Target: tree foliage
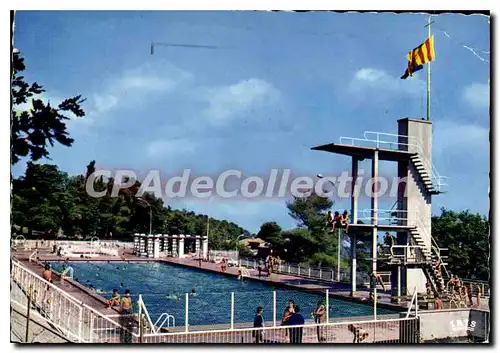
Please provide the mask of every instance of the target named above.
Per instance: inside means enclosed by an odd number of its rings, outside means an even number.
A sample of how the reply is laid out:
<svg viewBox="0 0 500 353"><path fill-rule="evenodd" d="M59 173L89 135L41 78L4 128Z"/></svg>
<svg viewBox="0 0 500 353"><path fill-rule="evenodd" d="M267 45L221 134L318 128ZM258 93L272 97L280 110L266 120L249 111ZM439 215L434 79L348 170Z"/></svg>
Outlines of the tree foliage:
<svg viewBox="0 0 500 353"><path fill-rule="evenodd" d="M490 257L489 223L487 219L479 214L473 214L468 211L456 212L442 208L440 216L436 216L432 218L432 233L440 247L448 248L448 270L462 278L484 280L488 280L490 275L489 269Z"/></svg>
<svg viewBox="0 0 500 353"><path fill-rule="evenodd" d="M129 188L121 189L117 197L110 197L114 180L101 177L94 181L94 190L107 192L103 197L95 198L87 195L86 184L90 175L95 171L95 161L91 161L83 174L70 177L55 165L28 163L25 175L13 180L12 221L16 231L23 228L27 229L29 237L35 231L41 232L45 238L55 237L60 230L68 237L76 236L120 239L129 238L134 233L149 233L150 210L148 205L135 197L142 184L138 181ZM152 228L154 233L204 235L207 231L208 216L199 214L186 210L175 210L164 204L162 199L147 193L141 197L151 206L152 216ZM236 239L242 234L249 236L249 232L231 222L210 218L209 247L216 249L237 249Z"/></svg>
<svg viewBox="0 0 500 353"><path fill-rule="evenodd" d="M26 82L24 76L20 75L25 69L24 59L17 53L13 53L13 72L11 86L11 96L13 108L11 112L11 165L15 164L22 158L28 156L31 161L36 161L42 158L49 158L48 145L54 146L55 142L65 146L71 146L74 141L69 135L65 121L69 119L66 114L71 111L77 118L86 115L80 105L85 101L80 95L66 99L57 105L46 104L40 99L35 97L45 91L37 82L30 84ZM31 107L27 110L21 110L20 106L29 102L31 100Z"/></svg>
<svg viewBox="0 0 500 353"><path fill-rule="evenodd" d="M258 236L270 243L275 250L284 256L287 260L297 262L308 262L312 264L331 266L337 266L337 234L330 234L320 229L324 224L325 212L333 205L315 194L307 198L296 198L287 204L288 212L297 222L297 228L289 230L284 230L275 222L267 222L262 225ZM482 280L488 280L490 275L490 256L489 223L487 219L479 214L473 214L468 211L455 212L442 208L440 216L432 217L432 234L441 248L448 248L449 257L446 261L450 272L462 278ZM369 273L371 269L371 243L357 240L357 270L362 273ZM348 250L341 247L341 268L347 268L350 255ZM341 239L342 244L347 240Z"/></svg>

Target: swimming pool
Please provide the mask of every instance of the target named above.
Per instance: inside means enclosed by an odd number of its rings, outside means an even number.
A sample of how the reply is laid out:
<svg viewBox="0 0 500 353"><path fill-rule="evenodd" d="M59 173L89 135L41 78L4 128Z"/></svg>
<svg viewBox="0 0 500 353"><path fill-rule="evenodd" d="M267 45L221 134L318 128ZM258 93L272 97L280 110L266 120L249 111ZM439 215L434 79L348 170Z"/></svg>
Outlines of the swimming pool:
<svg viewBox="0 0 500 353"><path fill-rule="evenodd" d="M74 270L74 278L87 287L91 285L108 293L102 295L109 298L114 287L123 295L125 289L129 289L135 301L141 293L153 323L164 312L174 316L176 326L185 325L185 294L195 290L196 295L189 295L189 325L203 325L226 324L230 322L230 314L231 292L234 292L234 322L252 322L258 305L263 307L265 320L272 321L273 309L273 290L277 290L277 320L279 321L288 299L293 299L301 308L302 315L307 320L319 301L326 297L318 294L273 287L265 283L247 279L242 281L232 277L196 269L156 262L143 263L101 262L70 262L69 264ZM329 303L331 308L330 317L344 317L373 315L373 308L368 305L330 298ZM377 315L394 314L395 311L377 308ZM52 262L53 269L61 270L62 263Z"/></svg>

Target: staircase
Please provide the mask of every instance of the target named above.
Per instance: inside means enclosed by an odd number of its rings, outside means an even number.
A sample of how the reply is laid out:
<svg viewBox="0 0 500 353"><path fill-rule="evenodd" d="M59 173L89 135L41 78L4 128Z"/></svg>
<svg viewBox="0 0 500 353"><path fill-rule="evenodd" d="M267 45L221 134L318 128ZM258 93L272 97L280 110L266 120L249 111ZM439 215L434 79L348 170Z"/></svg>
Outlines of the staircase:
<svg viewBox="0 0 500 353"><path fill-rule="evenodd" d="M426 245L423 237L421 228L416 226L409 230L411 237L415 243L415 246L407 246L399 245L393 246L393 250L394 256L389 255L389 265L396 265L416 266L421 268L429 281L433 292L439 294L443 294L446 290L444 278L442 271L449 277L446 267L447 263L443 261L448 257L441 253L448 249L440 248L431 236L431 246ZM397 253L396 249L404 247L404 256L401 252ZM441 266L437 266L438 262Z"/></svg>
<svg viewBox="0 0 500 353"><path fill-rule="evenodd" d="M441 187L447 185L441 182L441 178L445 178L438 175L433 175L432 170L432 165L426 165L423 160L421 156L417 153L410 155L410 161L413 165L417 171L420 178L425 188L430 195L436 195L444 192L441 189Z"/></svg>
<svg viewBox="0 0 500 353"><path fill-rule="evenodd" d="M441 193L439 181L440 180L436 180L438 185L434 185L432 181L436 179L432 177L432 176L424 164L419 154L417 153L410 156L410 160L413 165L417 171L419 176L422 181L422 183L427 191L432 195L436 195Z"/></svg>
<svg viewBox="0 0 500 353"><path fill-rule="evenodd" d="M429 263L432 259L432 253L430 249L426 246L424 240L418 227L413 227L415 228L410 229L411 238L415 241L416 245L420 247L420 251L424 261Z"/></svg>

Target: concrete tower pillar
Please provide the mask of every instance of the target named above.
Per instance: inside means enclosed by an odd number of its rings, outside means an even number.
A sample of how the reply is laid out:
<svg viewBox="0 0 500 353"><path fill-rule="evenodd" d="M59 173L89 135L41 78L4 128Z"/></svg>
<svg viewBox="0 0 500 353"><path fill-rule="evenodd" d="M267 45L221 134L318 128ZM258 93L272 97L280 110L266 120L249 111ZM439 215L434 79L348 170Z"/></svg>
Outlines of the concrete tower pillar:
<svg viewBox="0 0 500 353"><path fill-rule="evenodd" d="M208 237L204 236L206 237L203 237L202 244L203 259L208 260L208 245L209 245L208 241Z"/></svg>
<svg viewBox="0 0 500 353"><path fill-rule="evenodd" d="M180 236L179 243L179 247L178 251L179 257L183 257L184 255L184 234L182 234L178 236Z"/></svg>

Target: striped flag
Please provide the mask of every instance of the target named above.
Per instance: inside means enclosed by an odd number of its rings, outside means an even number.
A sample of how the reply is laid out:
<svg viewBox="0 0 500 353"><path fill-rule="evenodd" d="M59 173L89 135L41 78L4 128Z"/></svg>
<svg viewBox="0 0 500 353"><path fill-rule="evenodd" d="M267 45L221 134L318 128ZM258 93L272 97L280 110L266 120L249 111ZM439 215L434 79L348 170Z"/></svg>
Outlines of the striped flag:
<svg viewBox="0 0 500 353"><path fill-rule="evenodd" d="M435 58L434 43L433 36L430 36L425 42L420 45L409 52L407 56L408 62L408 66L404 74L400 79L405 79L412 75L413 73L422 69L424 64L428 63L434 60Z"/></svg>

